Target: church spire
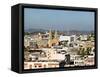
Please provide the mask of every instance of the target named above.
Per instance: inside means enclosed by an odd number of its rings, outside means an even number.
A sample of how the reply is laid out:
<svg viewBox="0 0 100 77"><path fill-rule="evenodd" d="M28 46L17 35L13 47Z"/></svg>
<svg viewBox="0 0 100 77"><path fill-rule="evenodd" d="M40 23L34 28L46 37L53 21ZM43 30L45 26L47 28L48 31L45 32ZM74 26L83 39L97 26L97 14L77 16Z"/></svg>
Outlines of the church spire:
<svg viewBox="0 0 100 77"><path fill-rule="evenodd" d="M52 40L52 32L50 28L49 35L49 40Z"/></svg>
<svg viewBox="0 0 100 77"><path fill-rule="evenodd" d="M56 29L55 32L54 38L58 39L56 38L58 38L58 34Z"/></svg>

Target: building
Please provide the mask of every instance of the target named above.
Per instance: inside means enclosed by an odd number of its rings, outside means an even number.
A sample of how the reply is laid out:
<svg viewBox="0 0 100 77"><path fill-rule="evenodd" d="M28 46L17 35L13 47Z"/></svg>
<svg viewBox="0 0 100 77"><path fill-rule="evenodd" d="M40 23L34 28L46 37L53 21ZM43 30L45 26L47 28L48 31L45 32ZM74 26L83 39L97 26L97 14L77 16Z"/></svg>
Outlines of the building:
<svg viewBox="0 0 100 77"><path fill-rule="evenodd" d="M39 60L44 60L42 59L46 60L46 58L49 62L49 60L56 61L60 61L65 59L65 55L63 54L61 54L57 53L56 49L52 48L43 48L42 50L46 53L46 57L42 58L39 58Z"/></svg>
<svg viewBox="0 0 100 77"><path fill-rule="evenodd" d="M41 40L37 40L37 44L39 48L44 48L48 47L48 40L47 39L43 39Z"/></svg>
<svg viewBox="0 0 100 77"><path fill-rule="evenodd" d="M80 35L80 40L83 41L87 41L88 37L88 35Z"/></svg>
<svg viewBox="0 0 100 77"><path fill-rule="evenodd" d="M94 59L95 61L94 56L91 56L91 55L87 57L84 62L86 66L87 65L94 65L95 63Z"/></svg>
<svg viewBox="0 0 100 77"><path fill-rule="evenodd" d="M35 69L48 68L55 68L59 67L59 62L24 62L24 69Z"/></svg>
<svg viewBox="0 0 100 77"><path fill-rule="evenodd" d="M75 36L77 35L71 35L70 37L70 41L73 42L75 42L77 37Z"/></svg>
<svg viewBox="0 0 100 77"><path fill-rule="evenodd" d="M31 37L27 35L25 35L24 38L24 46L26 47L30 45L30 43Z"/></svg>
<svg viewBox="0 0 100 77"><path fill-rule="evenodd" d="M84 66L85 65L84 60L85 59L83 59L78 55L76 55L74 61L74 65L77 66Z"/></svg>
<svg viewBox="0 0 100 77"><path fill-rule="evenodd" d="M51 47L59 44L59 41L57 32L56 30L53 38L53 34L51 30L50 29L49 36L48 43L48 47Z"/></svg>
<svg viewBox="0 0 100 77"><path fill-rule="evenodd" d="M59 38L59 41L61 45L66 46L70 46L68 45L72 42L71 37L72 36L64 36L62 34Z"/></svg>

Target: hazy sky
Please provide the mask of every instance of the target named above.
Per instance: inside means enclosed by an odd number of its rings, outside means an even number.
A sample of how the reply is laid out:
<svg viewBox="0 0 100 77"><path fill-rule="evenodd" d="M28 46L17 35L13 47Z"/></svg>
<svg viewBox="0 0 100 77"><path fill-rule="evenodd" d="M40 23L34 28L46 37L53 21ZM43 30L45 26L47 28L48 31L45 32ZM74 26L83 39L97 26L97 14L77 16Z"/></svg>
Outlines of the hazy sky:
<svg viewBox="0 0 100 77"><path fill-rule="evenodd" d="M29 8L25 8L24 11L24 21L25 29L29 29L33 28L33 29L35 28L36 29L40 28L38 29L48 29L59 30L63 30L61 31L66 30L80 30L84 31L83 30L87 31L94 30L94 12L90 12L78 11L72 11L68 10L70 11L64 10L54 10L48 9L50 10L46 9L37 9Z"/></svg>

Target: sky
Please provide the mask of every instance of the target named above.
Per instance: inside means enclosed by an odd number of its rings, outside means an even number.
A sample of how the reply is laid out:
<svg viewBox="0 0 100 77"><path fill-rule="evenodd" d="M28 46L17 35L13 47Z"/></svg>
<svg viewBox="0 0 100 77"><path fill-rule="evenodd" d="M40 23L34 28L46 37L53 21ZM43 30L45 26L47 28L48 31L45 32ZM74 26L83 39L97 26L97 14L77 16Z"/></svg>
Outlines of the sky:
<svg viewBox="0 0 100 77"><path fill-rule="evenodd" d="M24 23L25 29L24 27L25 31L27 29L44 29L48 30L50 29L55 30L59 30L63 31L64 29L64 31L77 30L82 31L80 30L85 31L89 31L94 30L94 18L95 20L94 16L94 12L80 11L63 10L59 10L45 9L37 9L29 8L25 8L24 11Z"/></svg>

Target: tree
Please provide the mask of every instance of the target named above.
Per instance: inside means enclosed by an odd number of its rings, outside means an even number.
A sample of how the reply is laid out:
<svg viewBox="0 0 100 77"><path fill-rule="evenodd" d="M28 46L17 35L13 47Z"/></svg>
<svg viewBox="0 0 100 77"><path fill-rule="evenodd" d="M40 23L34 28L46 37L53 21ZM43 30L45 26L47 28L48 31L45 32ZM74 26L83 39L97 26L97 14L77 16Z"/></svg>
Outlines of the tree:
<svg viewBox="0 0 100 77"><path fill-rule="evenodd" d="M82 57L86 56L85 55L85 49L83 48L81 48L79 49L77 54L81 56Z"/></svg>
<svg viewBox="0 0 100 77"><path fill-rule="evenodd" d="M87 41L91 41L91 37L90 34L87 38Z"/></svg>
<svg viewBox="0 0 100 77"><path fill-rule="evenodd" d="M86 55L90 55L91 51L91 49L92 48L88 47L85 52L86 52Z"/></svg>
<svg viewBox="0 0 100 77"><path fill-rule="evenodd" d="M66 63L64 59L63 62L62 60L59 64L59 67L64 67Z"/></svg>
<svg viewBox="0 0 100 77"><path fill-rule="evenodd" d="M77 53L79 56L80 54L82 58L83 57L86 55L90 55L91 51L91 47L88 47L85 51L85 48L80 48Z"/></svg>

